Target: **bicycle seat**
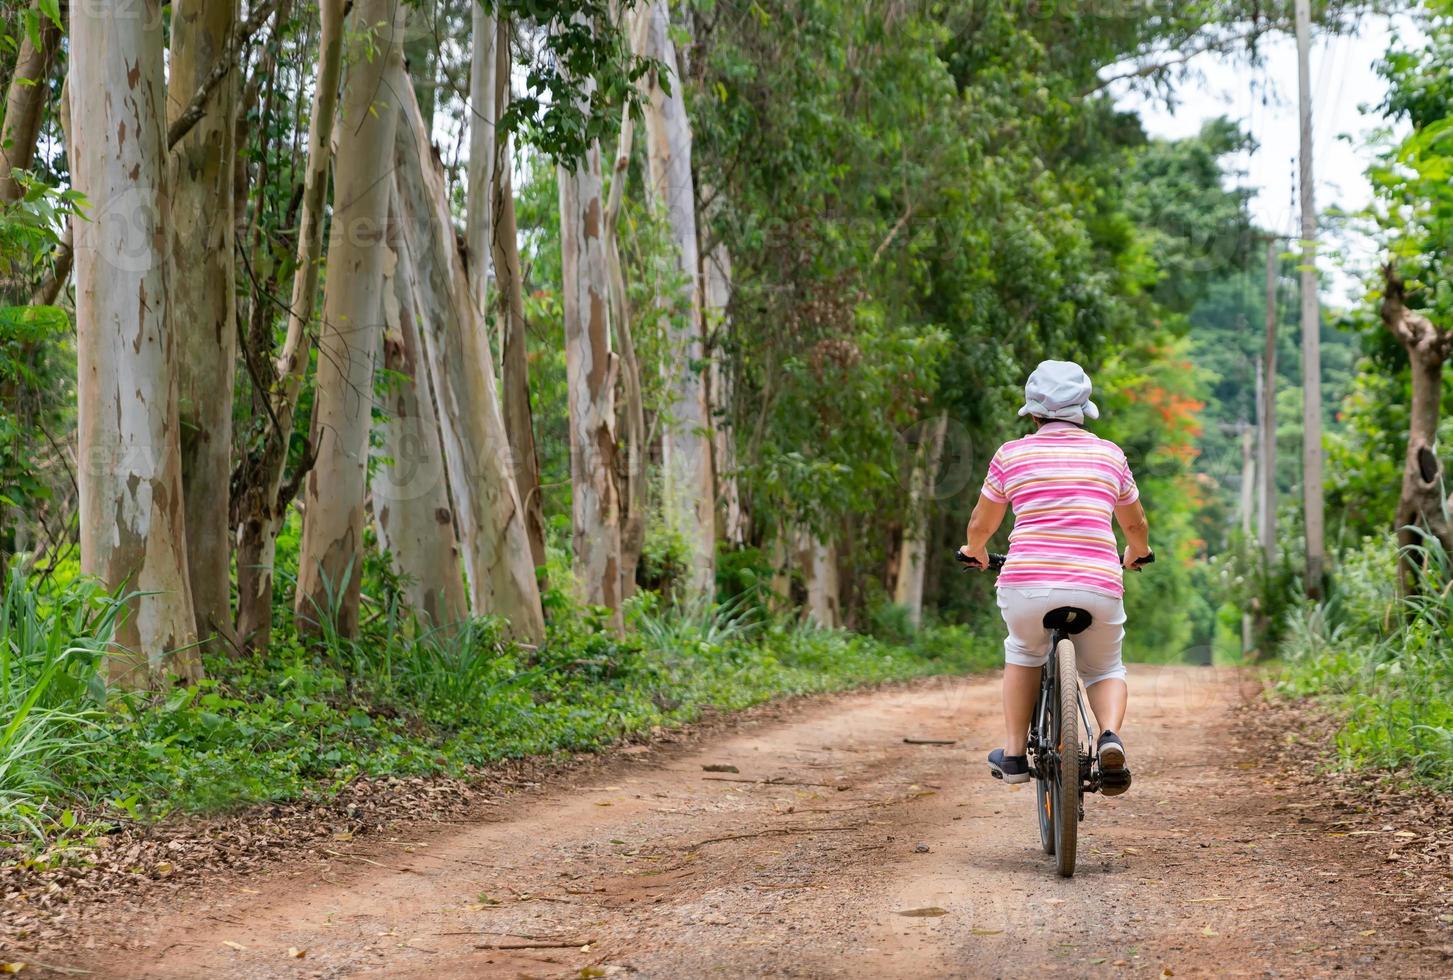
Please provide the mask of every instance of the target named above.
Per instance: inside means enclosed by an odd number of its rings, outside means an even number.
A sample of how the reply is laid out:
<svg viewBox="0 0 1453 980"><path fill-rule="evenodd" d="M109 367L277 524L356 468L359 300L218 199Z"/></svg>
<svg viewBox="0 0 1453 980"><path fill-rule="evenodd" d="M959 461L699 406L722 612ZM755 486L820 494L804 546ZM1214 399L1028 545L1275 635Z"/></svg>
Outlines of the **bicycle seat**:
<svg viewBox="0 0 1453 980"><path fill-rule="evenodd" d="M1058 607L1047 613L1043 619L1043 624L1047 629L1067 635L1076 635L1089 628L1093 621L1093 615L1086 610L1076 607Z"/></svg>

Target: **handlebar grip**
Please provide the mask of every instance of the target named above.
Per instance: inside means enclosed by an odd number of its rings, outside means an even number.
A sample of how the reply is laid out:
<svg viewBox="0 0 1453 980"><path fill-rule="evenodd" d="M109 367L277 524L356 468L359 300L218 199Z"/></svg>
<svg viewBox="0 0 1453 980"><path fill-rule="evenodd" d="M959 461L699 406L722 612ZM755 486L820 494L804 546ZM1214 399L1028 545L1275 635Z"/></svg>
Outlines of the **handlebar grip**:
<svg viewBox="0 0 1453 980"><path fill-rule="evenodd" d="M1006 555L990 553L987 571L998 571L1002 569L1006 560ZM972 562L960 551L956 549L954 558L967 568L980 569L985 567L976 562Z"/></svg>
<svg viewBox="0 0 1453 980"><path fill-rule="evenodd" d="M1153 550L1137 560L1131 565L1136 571L1144 566L1155 562L1155 556Z"/></svg>

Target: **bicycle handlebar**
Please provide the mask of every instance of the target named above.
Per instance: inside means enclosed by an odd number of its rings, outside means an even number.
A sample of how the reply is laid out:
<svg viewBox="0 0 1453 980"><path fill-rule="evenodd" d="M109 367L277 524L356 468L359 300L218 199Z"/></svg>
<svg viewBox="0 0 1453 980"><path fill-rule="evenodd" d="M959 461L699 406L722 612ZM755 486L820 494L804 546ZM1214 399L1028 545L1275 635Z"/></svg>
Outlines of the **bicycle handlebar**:
<svg viewBox="0 0 1453 980"><path fill-rule="evenodd" d="M986 568L981 563L963 554L962 550L955 550L955 558L968 569L982 569ZM1008 556L990 553L987 571L998 571L1002 569ZM1133 571L1139 571L1146 565L1153 563L1156 559L1152 550L1146 555L1136 560L1130 567Z"/></svg>

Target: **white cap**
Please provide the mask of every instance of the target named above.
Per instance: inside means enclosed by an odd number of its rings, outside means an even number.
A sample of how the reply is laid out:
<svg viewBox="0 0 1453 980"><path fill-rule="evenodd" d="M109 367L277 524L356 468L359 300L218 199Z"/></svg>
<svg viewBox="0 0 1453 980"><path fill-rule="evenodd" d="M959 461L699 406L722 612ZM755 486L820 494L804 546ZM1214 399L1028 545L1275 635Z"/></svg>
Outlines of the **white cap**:
<svg viewBox="0 0 1453 980"><path fill-rule="evenodd" d="M1086 418L1095 419L1099 417L1098 407L1089 399L1092 389L1090 378L1076 362L1047 360L1040 363L1030 376L1025 386L1026 403L1018 412L1019 416L1032 415L1043 419L1065 421L1082 424Z"/></svg>

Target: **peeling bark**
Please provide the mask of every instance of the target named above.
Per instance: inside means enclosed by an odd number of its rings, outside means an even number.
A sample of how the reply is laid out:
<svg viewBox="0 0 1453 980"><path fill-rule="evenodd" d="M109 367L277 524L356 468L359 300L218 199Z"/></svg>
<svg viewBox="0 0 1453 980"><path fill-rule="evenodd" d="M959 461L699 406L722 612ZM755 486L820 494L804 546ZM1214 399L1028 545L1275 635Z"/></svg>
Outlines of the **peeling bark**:
<svg viewBox="0 0 1453 980"><path fill-rule="evenodd" d="M491 244L498 301L501 341L503 413L517 487L525 514L526 529L531 555L538 575L543 574L546 558L542 500L529 385L522 275L512 180L512 147L508 136L495 142L494 218ZM510 34L508 21L497 22L496 119L502 117L510 99Z"/></svg>
<svg viewBox="0 0 1453 980"><path fill-rule="evenodd" d="M239 500L237 526L238 634L248 648L265 649L270 640L277 535L283 526L289 501L282 492L298 396L302 389L309 362L309 326L313 316L323 247L324 217L341 71L344 0L322 0L320 7L319 67L309 124L309 145L300 215L297 267L293 279L287 332L283 350L274 370L273 390L263 395L269 399L272 423L257 466Z"/></svg>
<svg viewBox="0 0 1453 980"><path fill-rule="evenodd" d="M135 590L107 665L108 679L121 686L140 689L173 674L190 681L201 676L188 571L178 432L176 342L167 315L168 267L164 229L170 204L166 179L162 22L158 0L149 0L127 10L111 5L77 5L71 10L71 96L74 116L88 123L75 129L69 149L74 186L89 200L92 220L76 227L78 407L81 567L111 589Z"/></svg>
<svg viewBox="0 0 1453 980"><path fill-rule="evenodd" d="M425 355L434 384L448 476L458 518L472 608L476 615L494 614L506 619L513 636L532 642L544 638L543 612L519 494L510 464L509 444L496 392L491 355L480 312L473 299L458 247L440 165L410 88L403 86L403 110L395 145L395 171L404 233L417 275L414 286Z"/></svg>
<svg viewBox="0 0 1453 980"><path fill-rule="evenodd" d="M175 148L170 159L171 177L169 315L176 326L182 471L189 571L199 638L221 635L228 639L227 649L235 648L231 610L229 496L232 438L232 402L236 357L234 223L217 217L233 214L235 72L229 71L213 92L209 109ZM169 121L187 110L192 95L215 68L224 54L239 14L237 0L179 0L173 5L168 102Z"/></svg>
<svg viewBox="0 0 1453 980"><path fill-rule="evenodd" d="M621 632L620 530L615 468L616 445L614 391L617 358L610 352L600 150L595 143L573 167L558 167L570 451L571 461L573 534L576 579L583 601L612 610L612 628Z"/></svg>
<svg viewBox="0 0 1453 980"><path fill-rule="evenodd" d="M918 446L910 482L908 521L899 553L894 591L895 603L907 609L910 621L915 629L921 625L925 582L929 511L935 495L936 475L941 461L948 416L940 415L927 432L928 438Z"/></svg>
<svg viewBox="0 0 1453 980"><path fill-rule="evenodd" d="M746 520L736 476L735 434L732 424L732 393L731 376L722 359L713 353L709 360L710 400L714 462L712 469L716 477L715 497L724 539L735 548L743 546L746 539ZM728 313L731 291L731 259L724 244L718 242L703 258L704 301L708 328L724 336L729 328Z"/></svg>
<svg viewBox="0 0 1453 980"><path fill-rule="evenodd" d="M676 73L676 50L670 35L669 11L665 0L652 0L637 12L644 19L642 54L655 59L672 77L664 79L652 71L643 81L650 178L649 198L668 221L689 300L685 324L671 324L669 359L665 368L671 402L663 438L663 508L667 523L684 536L691 546L690 593L708 598L714 591L716 529L710 434L703 364L705 360L700 275L691 151L691 132L684 99L685 86Z"/></svg>
<svg viewBox="0 0 1453 980"><path fill-rule="evenodd" d="M381 332L384 264L388 251L384 238L390 191L391 153L399 116L398 101L414 105L414 96L402 69L400 39L405 8L392 0L359 0L355 7L339 131L327 285L318 348L318 365L311 441L317 448L317 459L305 482L305 505L295 612L300 629L317 630L326 615L342 635L356 635L358 625L367 453L373 395L374 363ZM369 30L380 24L382 33L369 37Z"/></svg>
<svg viewBox="0 0 1453 980"><path fill-rule="evenodd" d="M383 317L385 328L380 363L398 379L385 396L382 449L386 461L375 467L371 484L374 519L380 547L389 554L395 572L408 580L405 593L411 609L429 626L447 626L468 615L461 568L431 391L419 335L412 286L415 275L411 256L391 217L390 225L392 253L386 260Z"/></svg>

